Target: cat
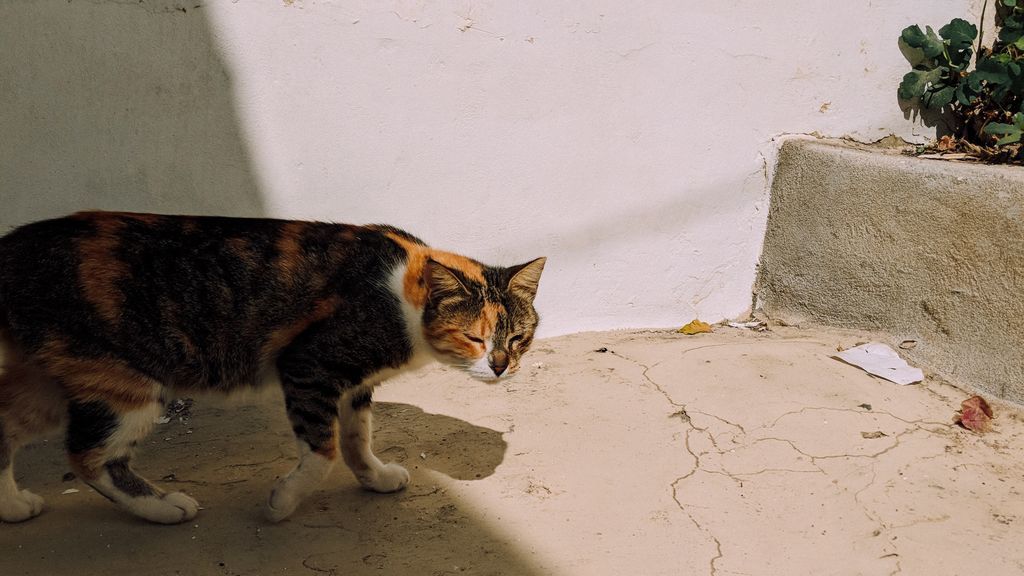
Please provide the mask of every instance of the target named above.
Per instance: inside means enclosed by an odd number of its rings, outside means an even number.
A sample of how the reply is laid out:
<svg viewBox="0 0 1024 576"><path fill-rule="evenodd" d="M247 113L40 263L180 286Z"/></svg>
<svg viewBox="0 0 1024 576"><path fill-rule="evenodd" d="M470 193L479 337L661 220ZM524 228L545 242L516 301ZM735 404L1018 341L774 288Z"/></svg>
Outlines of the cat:
<svg viewBox="0 0 1024 576"><path fill-rule="evenodd" d="M151 430L167 399L181 393L228 393L278 382L284 393L286 411L299 446L299 462L272 489L265 510L271 522L286 519L326 476L340 456L364 488L379 492L401 491L409 481L409 473L397 463L383 463L372 453L371 408L373 387L385 379L435 360L464 369L478 379L493 381L516 372L523 354L530 348L540 318L533 305L546 258L511 267L495 267L433 248L398 228L279 220L99 212L84 212L25 225L0 238L0 517L5 522L25 521L43 511L43 499L16 485L12 467L16 448L40 434L65 426L66 448L75 475L126 511L152 522L172 524L192 519L200 508L195 500L182 492L166 492L137 474L130 465L134 447Z"/></svg>

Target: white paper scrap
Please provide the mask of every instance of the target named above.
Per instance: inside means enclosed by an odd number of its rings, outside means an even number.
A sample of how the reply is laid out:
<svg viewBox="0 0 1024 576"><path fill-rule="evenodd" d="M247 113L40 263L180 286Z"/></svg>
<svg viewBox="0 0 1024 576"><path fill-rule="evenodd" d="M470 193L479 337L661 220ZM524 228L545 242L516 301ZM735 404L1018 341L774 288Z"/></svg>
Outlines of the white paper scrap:
<svg viewBox="0 0 1024 576"><path fill-rule="evenodd" d="M841 352L836 356L841 360L858 367L872 374L901 385L906 385L923 381L924 375L922 370L908 365L895 350L884 344L877 342L870 342Z"/></svg>
<svg viewBox="0 0 1024 576"><path fill-rule="evenodd" d="M728 322L727 325L734 328L745 329L749 329L759 327L762 323L758 321L752 321L750 322Z"/></svg>

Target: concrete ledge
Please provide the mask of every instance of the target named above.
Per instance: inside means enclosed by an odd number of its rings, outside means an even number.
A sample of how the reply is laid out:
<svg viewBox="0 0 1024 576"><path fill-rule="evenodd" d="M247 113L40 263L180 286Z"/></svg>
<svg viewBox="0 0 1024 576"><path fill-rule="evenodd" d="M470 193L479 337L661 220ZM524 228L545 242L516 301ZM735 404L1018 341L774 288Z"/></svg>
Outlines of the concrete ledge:
<svg viewBox="0 0 1024 576"><path fill-rule="evenodd" d="M783 144L773 185L768 223L757 288L762 308L770 316L791 324L812 323L887 332L895 341L914 340L918 345L906 352L910 359L957 383L1024 404L1024 303L1024 169L927 160L821 141L791 141Z"/></svg>

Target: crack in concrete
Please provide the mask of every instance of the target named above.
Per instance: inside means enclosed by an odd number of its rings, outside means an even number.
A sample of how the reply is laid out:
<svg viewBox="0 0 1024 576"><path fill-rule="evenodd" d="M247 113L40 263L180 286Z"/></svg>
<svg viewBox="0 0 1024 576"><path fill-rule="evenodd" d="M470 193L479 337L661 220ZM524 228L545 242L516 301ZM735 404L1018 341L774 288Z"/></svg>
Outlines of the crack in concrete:
<svg viewBox="0 0 1024 576"><path fill-rule="evenodd" d="M850 412L858 414L876 414L888 416L905 424L911 425L923 430L934 433L936 431L923 428L924 424L934 425L946 429L953 428L955 424L944 422L940 422L921 419L917 420L908 420L886 411L878 410L869 410L853 408L819 407L803 407L801 409L787 412L780 415L769 425L760 427L753 431L773 427L783 418L812 411Z"/></svg>
<svg viewBox="0 0 1024 576"><path fill-rule="evenodd" d="M319 554L313 554L303 559L302 566L312 571L319 573L328 574L331 576L336 576L337 573L335 569L332 568L328 569L319 568L311 565L309 563L312 558Z"/></svg>
<svg viewBox="0 0 1024 576"><path fill-rule="evenodd" d="M679 417L681 422L688 427L685 432L684 445L694 461L693 468L686 474L676 479L671 485L672 497L679 509L687 516L697 529L704 533L715 544L716 554L709 560L710 575L717 575L717 562L724 557L721 542L713 532L704 526L683 506L678 497L678 484L702 469L700 456L694 452L690 444L690 432L699 431L705 433L713 445L717 448L717 444L713 435L706 429L702 429L695 426L690 417L686 405L675 401L663 388L647 374L657 363L649 366L614 351L608 351L614 356L634 364L642 369L641 376L667 400L669 404L678 410L669 417ZM700 349L726 345L724 344L714 344L686 350L683 354ZM742 428L717 417L700 412L700 414L708 416L737 427L742 431ZM727 472L722 474L728 476Z"/></svg>
<svg viewBox="0 0 1024 576"><path fill-rule="evenodd" d="M719 416L691 408L686 404L675 401L668 392L649 375L649 371L660 364L647 365L618 352L608 351L612 355L640 368L642 377L650 387L658 392L675 410L669 417L678 417L686 427L683 445L694 462L693 467L685 474L676 478L670 486L673 500L690 521L714 543L716 552L709 562L710 573L714 576L718 569L717 563L724 557L722 542L711 529L703 525L679 499L679 486L699 472L723 476L732 480L742 486L743 479L771 472L796 473L820 473L826 476L831 476L818 461L845 458L870 459L871 480L853 494L853 499L869 520L879 525L876 536L888 529L898 528L886 524L861 498L862 494L874 485L877 479L875 464L878 459L898 448L902 437L919 431L929 435L939 435L944 431L953 428L953 424L923 419L909 420L886 411L827 407L806 407L781 414L768 425L759 427L749 432L742 425ZM894 442L884 449L868 454L812 454L798 447L794 441L777 437L762 437L742 445L749 447L765 441L775 441L784 443L797 453L807 458L816 470L797 470L782 468L766 468L757 472L735 473L724 468L720 470L710 470L705 467L701 457L713 454L723 456L729 452L718 445L718 439L708 426L701 427L693 422L693 417L697 415L712 419L738 431L740 436L747 437L756 432L773 427L786 417L807 413L811 411L848 412L864 415L880 415L889 417L908 426L906 430L892 436ZM714 451L695 451L691 443L691 435L698 432L704 434ZM893 551L882 558L895 557L896 568L892 575L898 574L902 571L898 550L894 544L888 543ZM730 344L711 344L684 350L683 354L707 348L726 346ZM938 521L942 519L927 519L919 522Z"/></svg>

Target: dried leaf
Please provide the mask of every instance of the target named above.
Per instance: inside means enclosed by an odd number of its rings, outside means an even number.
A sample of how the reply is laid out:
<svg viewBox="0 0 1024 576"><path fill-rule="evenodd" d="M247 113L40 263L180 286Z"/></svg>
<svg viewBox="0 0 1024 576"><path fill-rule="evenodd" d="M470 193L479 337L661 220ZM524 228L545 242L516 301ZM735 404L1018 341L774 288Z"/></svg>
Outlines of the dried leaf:
<svg viewBox="0 0 1024 576"><path fill-rule="evenodd" d="M993 416L993 411L986 401L981 396L974 396L962 402L960 414L956 417L955 421L965 428L980 433L984 433L991 430L991 420Z"/></svg>
<svg viewBox="0 0 1024 576"><path fill-rule="evenodd" d="M861 434L863 439L876 439L889 436L881 431L866 432L862 431Z"/></svg>
<svg viewBox="0 0 1024 576"><path fill-rule="evenodd" d="M689 335L693 335L701 333L709 333L713 331L710 325L695 318L694 320L682 327L677 332Z"/></svg>
<svg viewBox="0 0 1024 576"><path fill-rule="evenodd" d="M955 149L957 145L956 139L949 135L944 135L936 141L935 148L938 150L944 152Z"/></svg>

